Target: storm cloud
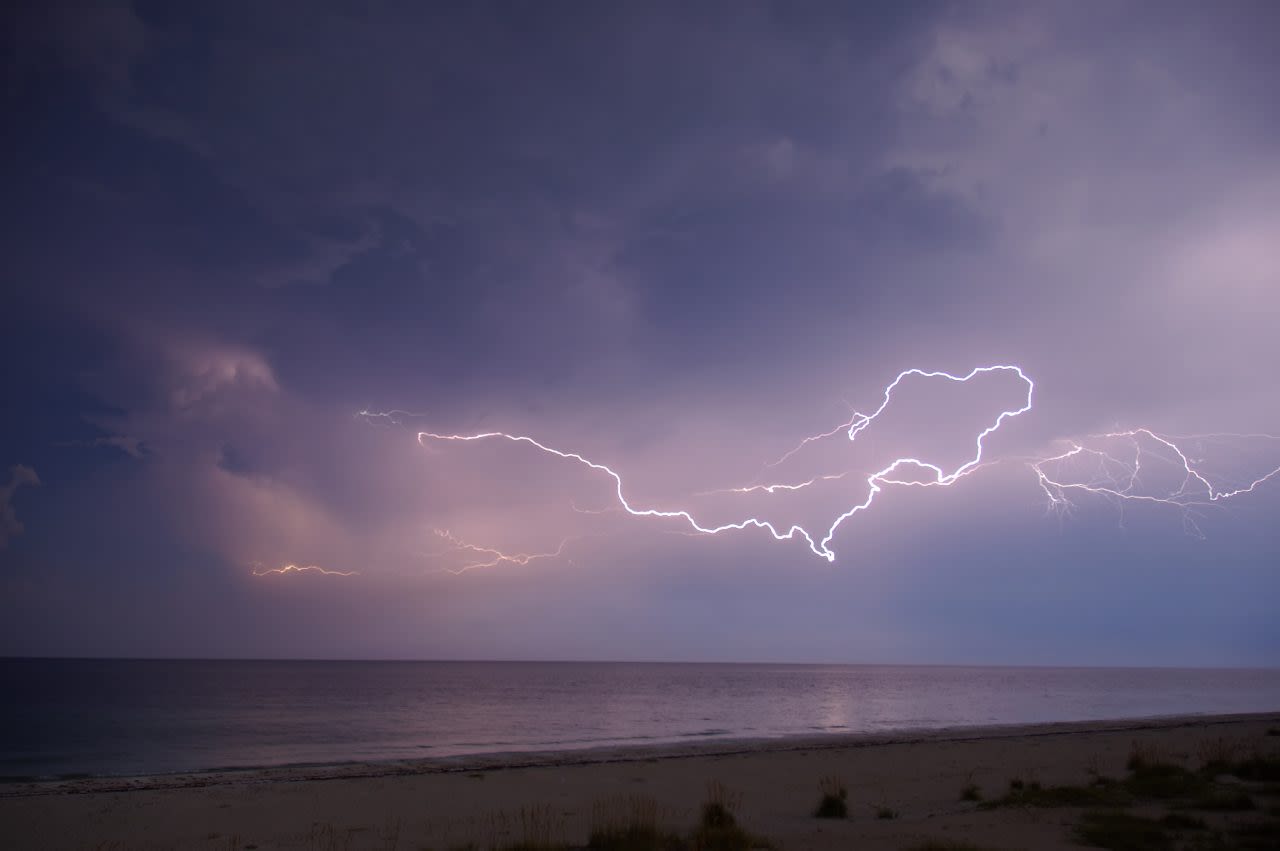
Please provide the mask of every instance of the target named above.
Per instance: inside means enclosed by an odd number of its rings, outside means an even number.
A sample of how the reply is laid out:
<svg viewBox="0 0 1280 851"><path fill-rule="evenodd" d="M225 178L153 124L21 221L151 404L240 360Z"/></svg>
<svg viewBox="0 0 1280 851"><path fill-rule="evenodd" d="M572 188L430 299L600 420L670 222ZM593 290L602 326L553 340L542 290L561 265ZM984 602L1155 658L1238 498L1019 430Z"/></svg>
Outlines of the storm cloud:
<svg viewBox="0 0 1280 851"><path fill-rule="evenodd" d="M6 11L4 299L0 330L6 369L0 462L39 468L43 487L21 491L22 536L5 490L0 652L22 654L734 659L927 662L1276 664L1280 627L1264 602L1280 594L1276 480L1238 500L1188 509L1088 497L1055 507L1025 461L1057 454L1087 435L1144 427L1169 435L1279 433L1280 293L1280 104L1274 96L1280 17L1272 4L909 4L851 9L845 4L240 4L82 3ZM416 433L523 433L621 470L636 505L700 510L726 523L761 505L695 495L755 483L766 461L880 403L886 385L908 367L962 374L981 364L1018 364L1036 381L1035 407L989 438L991 466L947 488L894 487L839 531L835 564L759 530L691 538L682 524L620 513L609 478L524 447L423 444ZM794 523L862 501L866 476L899 455L930 451L953 468L972 455L974 435L1019 392L995 381L960 391L913 383L883 429L799 462L794 475L858 472L774 509ZM1196 446L1225 487L1280 465L1280 443L1257 437ZM485 550L558 556L450 573L485 556L453 546L442 531ZM360 574L254 576L251 566L292 564ZM1149 473L1151 487L1176 490L1176 469Z"/></svg>

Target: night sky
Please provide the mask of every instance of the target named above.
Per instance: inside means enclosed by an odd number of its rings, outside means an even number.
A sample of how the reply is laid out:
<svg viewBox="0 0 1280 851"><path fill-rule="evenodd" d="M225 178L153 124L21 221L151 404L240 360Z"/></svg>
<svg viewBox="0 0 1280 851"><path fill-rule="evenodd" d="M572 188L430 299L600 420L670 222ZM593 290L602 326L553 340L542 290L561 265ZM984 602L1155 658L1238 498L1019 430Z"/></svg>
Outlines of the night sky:
<svg viewBox="0 0 1280 851"><path fill-rule="evenodd" d="M63 2L4 11L3 400L0 428L0 655L716 660L916 663L1280 665L1280 473L1280 414L1280 6L1273 3L276 3ZM873 413L904 369L965 374L990 365L1018 366L1034 382L1033 405L984 438L980 463L943 487L868 482L899 458L918 458L948 475L975 458L977 435L1024 404L1027 386L1009 369L961 382L910 375L854 442L841 430L768 467L801 440ZM699 535L682 518L628 517L607 473L499 437L459 443L418 435L520 434L617 470L633 508L689 512L708 527L757 517L823 535L834 517L871 497L830 539L834 562L757 527ZM797 491L721 491L828 477ZM924 485L936 471L909 463L890 474Z"/></svg>

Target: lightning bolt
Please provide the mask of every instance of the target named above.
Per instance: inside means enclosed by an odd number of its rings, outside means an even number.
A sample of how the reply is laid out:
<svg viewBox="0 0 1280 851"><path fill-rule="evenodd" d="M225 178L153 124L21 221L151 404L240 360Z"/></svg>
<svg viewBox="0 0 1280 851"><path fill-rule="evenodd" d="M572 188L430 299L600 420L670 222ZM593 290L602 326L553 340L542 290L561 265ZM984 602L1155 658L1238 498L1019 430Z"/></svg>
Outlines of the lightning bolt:
<svg viewBox="0 0 1280 851"><path fill-rule="evenodd" d="M797 523L783 531L769 521L754 517L719 525L706 525L695 518L690 511L637 508L626 498L623 477L612 468L575 452L555 448L528 436L495 431L472 434L441 434L423 431L417 434L418 443L425 446L429 442L468 442L502 440L530 446L544 453L577 463L612 478L618 506L632 516L683 520L694 532L710 535L753 528L765 530L776 540L804 539L813 554L833 563L837 555L829 545L842 524L852 516L869 508L884 487L894 485L920 487L932 486L947 487L982 466L986 438L1000 428L1006 420L1031 411L1034 383L1019 366L1002 364L975 368L963 376L940 371L928 371L914 368L903 371L886 387L881 405L870 415L855 412L849 421L831 431L805 439L771 466L776 466L809 443L844 431L851 442L887 409L897 388L907 377L938 378L965 384L979 375L1000 372L1013 373L1026 387L1025 401L1020 407L1002 411L991 424L976 435L974 456L949 472L935 464L913 457L898 458L885 467L867 476L868 494L864 500L851 506L836 517L820 538ZM763 486L769 492L778 489L799 490L823 479L816 477L804 482ZM899 471L912 470L927 479L901 478Z"/></svg>
<svg viewBox="0 0 1280 851"><path fill-rule="evenodd" d="M252 575L260 577L270 575L278 575L312 573L317 573L322 575L347 577L361 575L356 571L346 572L326 569L316 565L308 565L302 566L290 563L274 569L261 569L261 563L256 562L251 565Z"/></svg>
<svg viewBox="0 0 1280 851"><path fill-rule="evenodd" d="M1280 466L1246 482L1226 489L1215 486L1178 441L1238 439L1280 440L1277 436L1265 434L1218 434L1183 436L1161 435L1146 427L1093 435L1083 441L1070 441L1067 451L1029 463L1052 510L1068 511L1073 507L1068 494L1074 492L1100 496L1122 505L1127 502L1144 502L1171 506L1181 511L1189 532L1203 538L1192 512L1194 508L1208 506L1254 491L1268 480L1280 476ZM1161 493L1137 492L1142 485L1143 458L1151 456L1177 468L1181 474L1181 481L1177 488ZM1087 481L1072 481L1045 469L1064 469L1084 458L1095 460L1094 475ZM1128 442L1132 460L1114 457L1106 448L1086 445L1089 441Z"/></svg>
<svg viewBox="0 0 1280 851"><path fill-rule="evenodd" d="M456 550L484 554L490 557L486 560L471 562L457 568L440 568L433 572L442 572L454 575L460 575L470 570L493 567L504 563L523 566L537 560L559 557L573 538L565 537L555 550L542 553L522 553L508 554L494 548L476 545L460 539L447 530L434 529L434 534L446 541Z"/></svg>
<svg viewBox="0 0 1280 851"><path fill-rule="evenodd" d="M1022 405L1002 411L974 439L972 456L950 470L916 457L900 457L865 477L867 496L843 510L824 530L813 532L798 524L783 528L754 515L715 526L698 519L691 509L664 509L637 506L628 499L622 475L614 468L573 451L557 448L527 435L497 431L463 434L417 433L418 443L505 441L530 447L540 452L578 464L612 479L615 505L598 509L571 508L579 514L626 513L630 516L683 521L685 530L667 530L670 534L711 535L754 528L764 530L776 540L802 539L813 554L831 563L837 558L831 543L844 521L869 508L887 487L946 487L973 473L996 464L1017 462L1030 469L1048 502L1048 509L1062 515L1074 509L1073 494L1105 498L1121 507L1128 503L1159 504L1179 509L1188 532L1204 538L1195 520L1195 510L1252 492L1280 474L1280 466L1245 481L1216 486L1187 446L1210 441L1247 440L1280 441L1280 436L1260 433L1223 433L1174 436L1143 428L1113 431L1059 442L1066 449L1049 454L993 459L986 458L986 440L1009 420L1031 411L1035 384L1017 365L999 364L976 368L963 375L914 368L901 371L885 389L879 406L868 415L851 408L851 418L830 430L807 436L774 460L765 464L751 485L698 492L691 496L769 494L800 491L819 483L839 481L857 474L854 470L818 475L803 481L758 482L765 472L781 465L811 444L843 435L851 443L886 411L901 383L912 378L941 379L962 384L988 373L1008 373L1026 386ZM460 567L437 570L456 575L472 570L506 564L523 565L560 556L573 538L564 538L553 551L509 553L465 541L446 531L434 530L454 551L471 553L478 557ZM1178 486L1159 491L1146 488L1143 475L1162 466L1179 472ZM421 415L395 410L384 412L361 411L359 416L400 425L402 418ZM290 566L270 572L314 569Z"/></svg>

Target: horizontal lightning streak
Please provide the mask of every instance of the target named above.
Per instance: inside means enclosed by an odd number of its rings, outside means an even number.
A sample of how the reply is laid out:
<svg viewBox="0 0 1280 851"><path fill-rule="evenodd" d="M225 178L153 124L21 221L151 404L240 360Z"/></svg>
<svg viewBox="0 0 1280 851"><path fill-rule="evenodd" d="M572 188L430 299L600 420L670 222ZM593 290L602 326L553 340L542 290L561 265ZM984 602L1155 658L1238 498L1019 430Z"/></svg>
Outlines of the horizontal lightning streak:
<svg viewBox="0 0 1280 851"><path fill-rule="evenodd" d="M535 560L558 557L563 553L571 538L563 538L558 547L553 551L542 553L526 553L506 554L494 548L472 544L457 537L447 530L435 529L434 534L451 544L456 550L488 554L493 557L489 560L469 563L457 568L441 568L436 571L458 575L474 569L493 567L503 563L508 563L520 566L524 566Z"/></svg>
<svg viewBox="0 0 1280 851"><path fill-rule="evenodd" d="M356 571L346 572L326 569L315 565L300 566L295 564L287 564L278 568L259 570L255 568L252 572L254 576L258 576L311 573L317 573L322 575L347 577L361 575Z"/></svg>
<svg viewBox="0 0 1280 851"><path fill-rule="evenodd" d="M866 477L869 490L867 498L836 517L820 540L797 523L783 532L768 521L753 517L716 526L703 525L689 511L636 508L626 499L622 476L608 466L591 460L578 453L557 449L528 436L495 431L467 435L419 432L417 438L424 447L427 441L473 442L497 439L529 445L545 453L576 462L613 478L616 497L621 508L633 516L676 519L683 519L695 532L713 534L752 527L767 530L776 540L804 539L814 554L833 563L836 553L828 546L842 523L853 515L870 507L885 485L948 486L982 466L985 440L1007 420L1031 410L1034 382L1016 365L995 365L975 368L963 377L940 371L909 369L900 373L886 389L880 406L870 415L856 413L850 421L829 432L806 439L772 466L785 460L809 442L845 430L851 442L889 406L894 391L903 380L910 377L939 378L961 383L967 382L979 375L996 372L1013 372L1026 386L1025 402L1019 408L1002 411L992 424L979 433L976 439L974 456L950 472L917 458L900 458ZM894 478L895 472L908 467L932 473L932 480L924 481ZM767 487L794 489L808 486L818 479L802 483Z"/></svg>

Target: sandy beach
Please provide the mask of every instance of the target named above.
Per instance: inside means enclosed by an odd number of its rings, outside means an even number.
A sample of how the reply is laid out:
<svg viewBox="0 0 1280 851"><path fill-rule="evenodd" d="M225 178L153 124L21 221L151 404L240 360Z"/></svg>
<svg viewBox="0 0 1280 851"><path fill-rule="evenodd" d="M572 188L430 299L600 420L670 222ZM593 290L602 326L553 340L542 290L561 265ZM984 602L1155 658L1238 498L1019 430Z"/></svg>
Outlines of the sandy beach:
<svg viewBox="0 0 1280 851"><path fill-rule="evenodd" d="M684 834L696 823L710 784L719 784L743 829L781 849L905 849L931 842L971 843L979 848L1079 848L1075 827L1085 807L1040 805L1032 798L993 807L1017 779L1025 789L1096 788L1097 778L1124 778L1134 750L1198 772L1206 760L1280 756L1280 713L1268 714L950 730L908 734L722 743L701 746L489 756L408 763L340 765L129 778L100 778L0 785L0 831L5 847L39 849L233 849L404 849L501 848L550 839L555 845L584 846L593 827L647 806L665 829ZM1201 835L1276 819L1278 783L1218 775L1212 788L1242 792L1252 800L1248 810L1195 812ZM823 778L836 778L847 790L848 817L815 819ZM1139 799L1131 801L1126 811L1155 818L1185 803Z"/></svg>

